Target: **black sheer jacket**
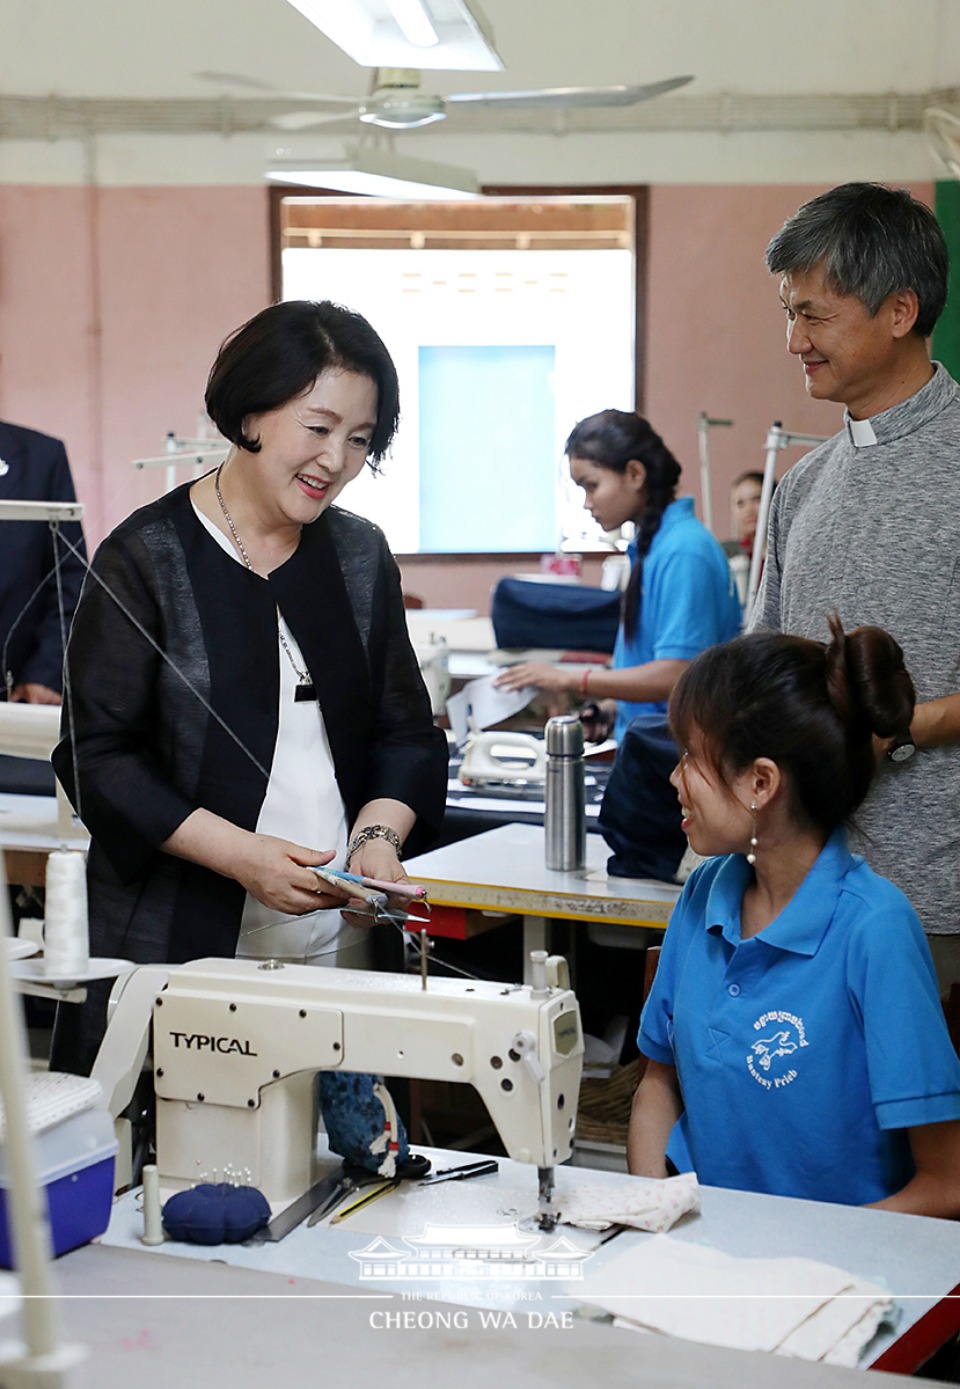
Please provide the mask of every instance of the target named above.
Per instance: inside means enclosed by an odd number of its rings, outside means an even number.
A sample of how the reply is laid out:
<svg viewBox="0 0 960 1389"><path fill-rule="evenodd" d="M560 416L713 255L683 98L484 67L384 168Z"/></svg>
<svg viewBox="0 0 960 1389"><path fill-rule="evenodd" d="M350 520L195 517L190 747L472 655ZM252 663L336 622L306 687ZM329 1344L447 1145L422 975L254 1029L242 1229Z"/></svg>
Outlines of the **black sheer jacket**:
<svg viewBox="0 0 960 1389"><path fill-rule="evenodd" d="M61 741L53 765L92 837L88 869L91 953L173 964L209 955L234 956L244 901L240 883L159 851L160 846L194 809L203 807L250 831L256 828L277 735L279 686L276 612L280 608L302 651L317 691L349 824L371 798L394 797L414 810L418 821L406 844L413 853L427 846L442 822L446 787L446 743L433 724L429 701L408 636L396 564L377 526L335 507L303 530L297 551L265 580L223 552L197 520L186 485L128 517L102 544L87 577L67 650L72 702L64 705ZM158 643L166 660L144 638L137 623Z"/></svg>

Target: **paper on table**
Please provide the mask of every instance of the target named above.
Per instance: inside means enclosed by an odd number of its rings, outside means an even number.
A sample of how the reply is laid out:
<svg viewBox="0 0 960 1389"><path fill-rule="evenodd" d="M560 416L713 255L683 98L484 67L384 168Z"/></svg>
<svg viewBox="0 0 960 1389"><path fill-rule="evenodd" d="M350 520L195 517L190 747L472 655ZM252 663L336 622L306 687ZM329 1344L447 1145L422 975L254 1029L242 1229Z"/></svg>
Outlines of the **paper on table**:
<svg viewBox="0 0 960 1389"><path fill-rule="evenodd" d="M469 682L458 692L447 699L447 714L458 745L464 742L472 725L475 729L485 729L504 720L525 708L538 693L536 687L524 687L518 690L507 690L494 687L495 676L487 676Z"/></svg>
<svg viewBox="0 0 960 1389"><path fill-rule="evenodd" d="M731 1348L776 1351L803 1358L853 1364L881 1320L889 1317L894 1305L887 1291L830 1265L799 1258L766 1259L736 1258L709 1248L684 1243L665 1235L659 1235L625 1251L588 1275L588 1281L576 1290L582 1301L604 1308L626 1323L678 1337Z"/></svg>

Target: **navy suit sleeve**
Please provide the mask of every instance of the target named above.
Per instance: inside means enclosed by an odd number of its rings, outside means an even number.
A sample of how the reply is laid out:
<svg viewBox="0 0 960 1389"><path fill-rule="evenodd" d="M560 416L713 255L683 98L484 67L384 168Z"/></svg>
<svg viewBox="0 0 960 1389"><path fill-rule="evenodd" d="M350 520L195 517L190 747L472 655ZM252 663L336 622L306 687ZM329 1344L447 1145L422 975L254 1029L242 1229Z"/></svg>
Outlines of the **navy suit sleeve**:
<svg viewBox="0 0 960 1389"><path fill-rule="evenodd" d="M84 562L62 541L67 541L85 558L83 533L80 523L67 523L62 526L62 540L47 532L47 578L37 598L33 648L19 676L18 683L37 683L59 691L62 687L63 638L69 631L78 602L85 572ZM61 441L49 439L43 466L47 476L46 501L76 501L76 495L65 448ZM63 633L61 633L61 597L63 608Z"/></svg>
<svg viewBox="0 0 960 1389"><path fill-rule="evenodd" d="M5 672L9 671L14 684L41 684L60 692L62 679L61 598L63 609L62 623L64 632L68 631L77 605L85 571L85 554L81 524L71 522L60 526L56 539L46 524L27 521L7 521L0 527L0 648ZM12 500L43 501L76 501L76 497L63 442L38 432L0 421L0 497Z"/></svg>

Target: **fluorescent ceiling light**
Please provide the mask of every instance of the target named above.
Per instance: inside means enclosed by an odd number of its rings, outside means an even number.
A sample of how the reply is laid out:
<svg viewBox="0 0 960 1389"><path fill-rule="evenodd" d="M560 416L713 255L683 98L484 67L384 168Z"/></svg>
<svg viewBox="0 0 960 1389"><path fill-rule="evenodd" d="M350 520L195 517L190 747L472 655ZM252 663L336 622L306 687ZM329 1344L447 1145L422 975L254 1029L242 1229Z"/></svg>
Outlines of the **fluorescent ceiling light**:
<svg viewBox="0 0 960 1389"><path fill-rule="evenodd" d="M439 43L439 37L421 0L386 0L389 9L404 36L408 42L419 48L429 48Z"/></svg>
<svg viewBox="0 0 960 1389"><path fill-rule="evenodd" d="M369 67L409 67L463 71L501 71L504 65L493 45L492 31L474 0L399 0L288 0L299 11L358 64ZM437 39L426 46L424 20ZM419 27L411 32L406 25L418 23L414 13L419 13Z"/></svg>
<svg viewBox="0 0 960 1389"><path fill-rule="evenodd" d="M265 176L272 181L407 201L464 200L481 196L476 176L466 169L405 157L378 150L359 150L345 159L313 160L287 157L274 159Z"/></svg>

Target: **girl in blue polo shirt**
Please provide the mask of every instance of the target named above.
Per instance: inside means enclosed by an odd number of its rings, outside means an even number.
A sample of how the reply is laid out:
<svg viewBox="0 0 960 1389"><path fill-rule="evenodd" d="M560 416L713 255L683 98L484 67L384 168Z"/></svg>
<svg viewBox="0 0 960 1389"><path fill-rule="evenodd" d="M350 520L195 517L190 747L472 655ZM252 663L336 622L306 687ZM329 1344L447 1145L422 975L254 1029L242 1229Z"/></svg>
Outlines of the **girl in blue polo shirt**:
<svg viewBox="0 0 960 1389"><path fill-rule="evenodd" d="M960 1216L960 1066L947 1032L930 955L918 918L904 895L848 850L843 827L867 794L878 755L898 753L882 774L908 777L914 691L899 646L884 630L864 626L846 635L834 618L829 644L769 632L743 637L706 652L686 669L670 700L670 722L682 756L673 776L690 845L709 860L691 875L670 920L653 988L642 1015L638 1046L649 1062L635 1096L628 1145L628 1167L634 1174L663 1177L668 1159L710 1185L949 1217Z"/></svg>
<svg viewBox="0 0 960 1389"><path fill-rule="evenodd" d="M723 548L695 516L692 497L676 498L681 466L648 421L635 412L606 409L577 423L565 444L572 480L584 493L584 505L604 531L614 531L633 521L637 531L627 550L631 566L611 668L588 668L582 672L536 662L512 665L499 676L496 684L513 690L528 686L570 693L591 701L582 713L588 738L599 739L613 732L619 743L632 719L639 714L664 717L670 692L686 664L710 645L728 640L741 630L741 613L735 582Z"/></svg>

